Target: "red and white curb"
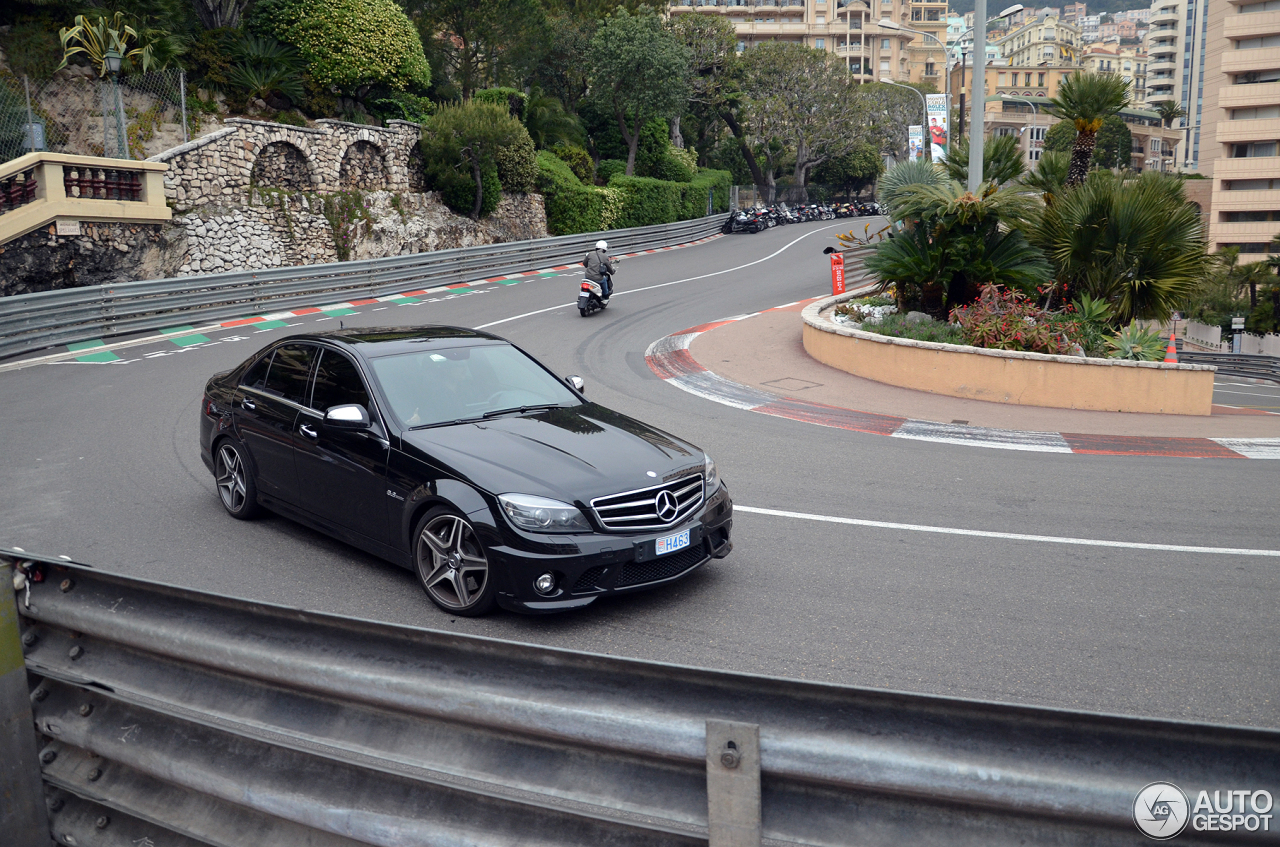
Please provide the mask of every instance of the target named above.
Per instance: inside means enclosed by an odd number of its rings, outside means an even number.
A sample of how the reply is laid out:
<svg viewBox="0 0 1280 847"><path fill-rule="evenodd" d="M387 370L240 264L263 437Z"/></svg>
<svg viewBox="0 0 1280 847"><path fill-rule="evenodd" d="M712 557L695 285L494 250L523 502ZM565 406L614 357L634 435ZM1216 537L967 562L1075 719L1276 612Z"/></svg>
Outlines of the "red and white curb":
<svg viewBox="0 0 1280 847"><path fill-rule="evenodd" d="M1266 459L1280 460L1280 438L1192 438L1125 436L1007 430L908 419L903 417L864 412L783 397L725 379L696 362L688 349L695 338L720 326L760 314L754 313L696 326L655 341L646 351L646 364L663 380L689 393L734 408L825 426L886 436L941 443L1034 452L1195 458Z"/></svg>

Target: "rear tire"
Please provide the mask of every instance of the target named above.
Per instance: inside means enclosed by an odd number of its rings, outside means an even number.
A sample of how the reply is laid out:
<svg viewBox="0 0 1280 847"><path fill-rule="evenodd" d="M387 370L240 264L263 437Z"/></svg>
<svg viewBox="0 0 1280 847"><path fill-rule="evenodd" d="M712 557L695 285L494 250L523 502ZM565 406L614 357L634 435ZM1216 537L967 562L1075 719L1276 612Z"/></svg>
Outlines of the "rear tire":
<svg viewBox="0 0 1280 847"><path fill-rule="evenodd" d="M585 307L580 307L579 310L581 316L585 318L589 315L589 310Z"/></svg>
<svg viewBox="0 0 1280 847"><path fill-rule="evenodd" d="M239 520L247 520L255 516L260 510L256 499L256 485L243 448L229 437L216 444L214 455L214 474L220 500L228 514Z"/></svg>

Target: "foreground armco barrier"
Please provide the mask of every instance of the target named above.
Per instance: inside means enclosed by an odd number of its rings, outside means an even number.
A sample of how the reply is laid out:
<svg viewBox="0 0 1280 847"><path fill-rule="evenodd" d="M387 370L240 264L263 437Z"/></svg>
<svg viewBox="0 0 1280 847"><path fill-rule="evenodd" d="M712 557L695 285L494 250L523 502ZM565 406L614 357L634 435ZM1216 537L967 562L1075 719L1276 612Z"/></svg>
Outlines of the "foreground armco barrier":
<svg viewBox="0 0 1280 847"><path fill-rule="evenodd" d="M17 601L40 764L50 830L59 844L245 845L696 845L743 845L765 843L835 845L1106 845L1147 843L1131 818L1136 793L1152 782L1171 781L1185 791L1280 790L1280 732L1081 713L862 689L643 662L357 620L227 598L44 559L45 579ZM1229 835L1185 832L1172 843L1276 844L1272 831ZM19 761L20 737L0 746L0 760ZM10 625L0 656L20 636ZM24 552L0 551L8 560L30 561Z"/></svg>

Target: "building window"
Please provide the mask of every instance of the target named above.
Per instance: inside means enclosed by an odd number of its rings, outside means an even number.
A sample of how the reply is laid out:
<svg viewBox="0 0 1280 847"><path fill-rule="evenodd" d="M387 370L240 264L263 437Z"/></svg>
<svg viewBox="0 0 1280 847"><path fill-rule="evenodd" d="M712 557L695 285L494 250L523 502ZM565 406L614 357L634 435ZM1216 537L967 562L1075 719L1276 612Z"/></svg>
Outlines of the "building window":
<svg viewBox="0 0 1280 847"><path fill-rule="evenodd" d="M1042 88L1045 87L1045 72L1039 72L1037 76L1037 86Z"/></svg>
<svg viewBox="0 0 1280 847"><path fill-rule="evenodd" d="M1232 144L1232 158L1276 157L1276 143L1275 141Z"/></svg>
<svg viewBox="0 0 1280 847"><path fill-rule="evenodd" d="M1272 210L1261 210L1259 211L1248 211L1226 212L1221 213L1220 222L1225 223L1239 223L1268 222L1280 220L1280 212Z"/></svg>
<svg viewBox="0 0 1280 847"><path fill-rule="evenodd" d="M881 41L881 50L886 50L886 51L891 49L890 39L884 37Z"/></svg>
<svg viewBox="0 0 1280 847"><path fill-rule="evenodd" d="M819 14L816 19L816 24L825 24L825 15Z"/></svg>
<svg viewBox="0 0 1280 847"><path fill-rule="evenodd" d="M1241 254L1262 254L1270 252L1270 245L1266 242L1256 242L1252 243L1220 244L1220 249L1228 247L1236 247Z"/></svg>
<svg viewBox="0 0 1280 847"><path fill-rule="evenodd" d="M1040 160L1042 153L1042 149L1034 148L1028 151L1028 159L1033 162L1037 162Z"/></svg>
<svg viewBox="0 0 1280 847"><path fill-rule="evenodd" d="M1267 0L1267 2L1252 3L1238 7L1238 13L1250 13L1259 12L1280 10L1280 0Z"/></svg>
<svg viewBox="0 0 1280 847"><path fill-rule="evenodd" d="M924 72L926 76L932 76L936 75L936 65L932 62L926 62Z"/></svg>
<svg viewBox="0 0 1280 847"><path fill-rule="evenodd" d="M1032 142L1043 142L1046 136L1047 128L1048 127L1036 126L1029 129Z"/></svg>
<svg viewBox="0 0 1280 847"><path fill-rule="evenodd" d="M1280 35L1270 35L1268 36L1235 40L1235 49L1255 49L1280 46Z"/></svg>
<svg viewBox="0 0 1280 847"><path fill-rule="evenodd" d="M1224 180L1223 185L1224 190L1235 191L1272 190L1280 187L1280 179L1246 179L1242 180Z"/></svg>
<svg viewBox="0 0 1280 847"><path fill-rule="evenodd" d="M1262 107L1232 109L1230 112L1230 120L1242 120L1269 119L1280 118L1280 106L1266 106Z"/></svg>
<svg viewBox="0 0 1280 847"><path fill-rule="evenodd" d="M824 38L815 38L815 48L820 49L825 49L825 42Z"/></svg>

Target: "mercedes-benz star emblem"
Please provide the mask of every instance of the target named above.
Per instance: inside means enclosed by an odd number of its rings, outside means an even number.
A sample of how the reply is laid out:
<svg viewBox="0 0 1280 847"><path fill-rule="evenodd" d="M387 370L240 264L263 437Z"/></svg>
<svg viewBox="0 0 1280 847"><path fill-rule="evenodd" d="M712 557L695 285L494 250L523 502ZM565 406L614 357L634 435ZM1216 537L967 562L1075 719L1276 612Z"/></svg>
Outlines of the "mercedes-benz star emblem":
<svg viewBox="0 0 1280 847"><path fill-rule="evenodd" d="M678 509L678 504L675 496L669 491L664 490L658 493L655 498L655 508L657 516L664 522L669 522L675 519Z"/></svg>

